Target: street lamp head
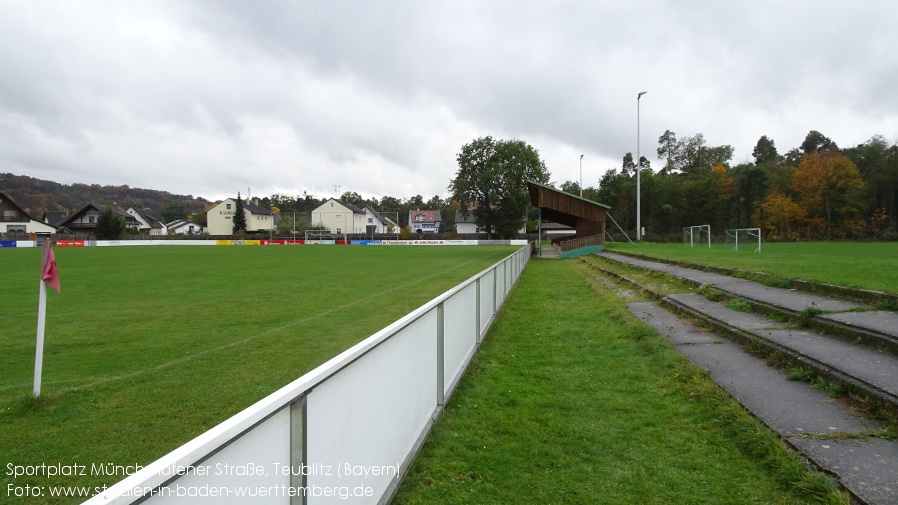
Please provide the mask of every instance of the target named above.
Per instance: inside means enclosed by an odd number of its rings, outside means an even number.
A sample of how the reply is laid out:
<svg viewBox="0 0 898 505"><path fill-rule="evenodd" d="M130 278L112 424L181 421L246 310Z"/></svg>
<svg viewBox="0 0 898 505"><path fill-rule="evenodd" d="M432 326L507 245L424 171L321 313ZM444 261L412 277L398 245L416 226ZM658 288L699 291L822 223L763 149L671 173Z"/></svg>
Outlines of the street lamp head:
<svg viewBox="0 0 898 505"><path fill-rule="evenodd" d="M581 161L584 156L582 153L580 156Z"/></svg>
<svg viewBox="0 0 898 505"><path fill-rule="evenodd" d="M643 95L647 93L647 91L641 91L643 92L639 92L637 97L638 101L641 97Z"/></svg>

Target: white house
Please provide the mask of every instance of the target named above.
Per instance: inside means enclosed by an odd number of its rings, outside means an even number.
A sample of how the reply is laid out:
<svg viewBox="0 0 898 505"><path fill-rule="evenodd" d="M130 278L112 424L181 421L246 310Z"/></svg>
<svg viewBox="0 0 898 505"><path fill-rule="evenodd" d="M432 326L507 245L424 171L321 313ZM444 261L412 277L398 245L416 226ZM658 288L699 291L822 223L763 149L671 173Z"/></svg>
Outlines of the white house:
<svg viewBox="0 0 898 505"><path fill-rule="evenodd" d="M333 233L338 234L366 233L367 217L366 211L352 204L331 198L315 209L311 213L311 224L314 226L321 225L328 229Z"/></svg>
<svg viewBox="0 0 898 505"><path fill-rule="evenodd" d="M474 216L471 212L466 216L460 212L456 212L456 232L460 234L471 234L478 233L478 229L476 225Z"/></svg>
<svg viewBox="0 0 898 505"><path fill-rule="evenodd" d="M467 216L464 216L460 211L456 211L456 232L460 234L467 234L482 233L485 231L478 227L475 222L475 218L472 212L469 212ZM517 231L522 234L526 232L526 224ZM493 228L493 233L495 233L495 228Z"/></svg>
<svg viewBox="0 0 898 505"><path fill-rule="evenodd" d="M14 232L33 234L51 234L56 232L56 228L34 219L13 201L9 196L4 193L0 192L0 233L7 233Z"/></svg>
<svg viewBox="0 0 898 505"><path fill-rule="evenodd" d="M150 209L139 209L133 206L129 206L125 212L139 222L137 230L140 232L146 233L152 236L159 236L167 234L165 227L150 211Z"/></svg>
<svg viewBox="0 0 898 505"><path fill-rule="evenodd" d="M233 219L237 206L237 199L228 198L211 209L207 213L207 232L213 236L228 236L233 235ZM247 233L262 232L270 232L277 229L277 214L273 211L258 205L258 200L242 202L246 225Z"/></svg>
<svg viewBox="0 0 898 505"><path fill-rule="evenodd" d="M385 216L377 211L369 205L366 205L363 209L365 213L366 227L365 233L398 233L400 229L399 225L393 220Z"/></svg>
<svg viewBox="0 0 898 505"><path fill-rule="evenodd" d="M201 234L203 231L203 227L188 219L180 219L164 225L168 232L172 234L189 235Z"/></svg>

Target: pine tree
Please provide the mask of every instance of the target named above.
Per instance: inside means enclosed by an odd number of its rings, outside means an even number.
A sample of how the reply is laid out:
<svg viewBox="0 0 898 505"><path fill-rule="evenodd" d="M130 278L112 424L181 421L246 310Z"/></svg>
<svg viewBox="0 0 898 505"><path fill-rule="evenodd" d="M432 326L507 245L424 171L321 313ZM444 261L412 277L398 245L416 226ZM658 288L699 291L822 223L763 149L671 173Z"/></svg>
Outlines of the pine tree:
<svg viewBox="0 0 898 505"><path fill-rule="evenodd" d="M113 210L111 206L107 205L103 210L97 219L96 234L98 239L103 240L117 240L124 236L126 229L126 223L124 218Z"/></svg>
<svg viewBox="0 0 898 505"><path fill-rule="evenodd" d="M236 206L235 213L233 219L233 223L232 234L236 235L241 234L246 232L246 219L243 207L243 202L240 196L240 194L238 191L238 197L236 202Z"/></svg>

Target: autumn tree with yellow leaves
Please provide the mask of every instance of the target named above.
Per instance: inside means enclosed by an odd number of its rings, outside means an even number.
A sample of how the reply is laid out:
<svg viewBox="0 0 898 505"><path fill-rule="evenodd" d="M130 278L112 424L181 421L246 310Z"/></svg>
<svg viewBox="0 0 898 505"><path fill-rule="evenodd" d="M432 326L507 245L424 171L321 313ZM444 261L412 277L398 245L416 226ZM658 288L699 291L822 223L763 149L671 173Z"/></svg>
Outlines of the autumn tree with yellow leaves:
<svg viewBox="0 0 898 505"><path fill-rule="evenodd" d="M834 228L849 220L855 220L860 216L860 212L864 182L860 172L855 164L848 158L840 153L824 150L804 154L792 178L792 188L798 196L798 202L806 211L810 218L822 218L825 222L827 238L832 238Z"/></svg>

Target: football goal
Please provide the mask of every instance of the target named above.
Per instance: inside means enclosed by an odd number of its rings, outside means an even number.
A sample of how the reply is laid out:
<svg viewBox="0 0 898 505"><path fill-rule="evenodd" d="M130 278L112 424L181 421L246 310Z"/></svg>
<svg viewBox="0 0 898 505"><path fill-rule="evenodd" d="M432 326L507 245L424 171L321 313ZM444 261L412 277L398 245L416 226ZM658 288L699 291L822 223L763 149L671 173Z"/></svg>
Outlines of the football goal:
<svg viewBox="0 0 898 505"><path fill-rule="evenodd" d="M744 248L756 247L754 252L761 252L761 228L746 228L744 229L736 229L726 230L725 244L732 246L733 250L739 250L740 246Z"/></svg>
<svg viewBox="0 0 898 505"><path fill-rule="evenodd" d="M310 229L305 231L305 242L308 243L334 244L338 240L346 241L346 235L342 233L335 233L326 229Z"/></svg>
<svg viewBox="0 0 898 505"><path fill-rule="evenodd" d="M691 226L683 227L683 239L684 245L692 247L698 244L702 245L706 242L709 249L711 246L711 232L710 225L697 225L695 226Z"/></svg>

